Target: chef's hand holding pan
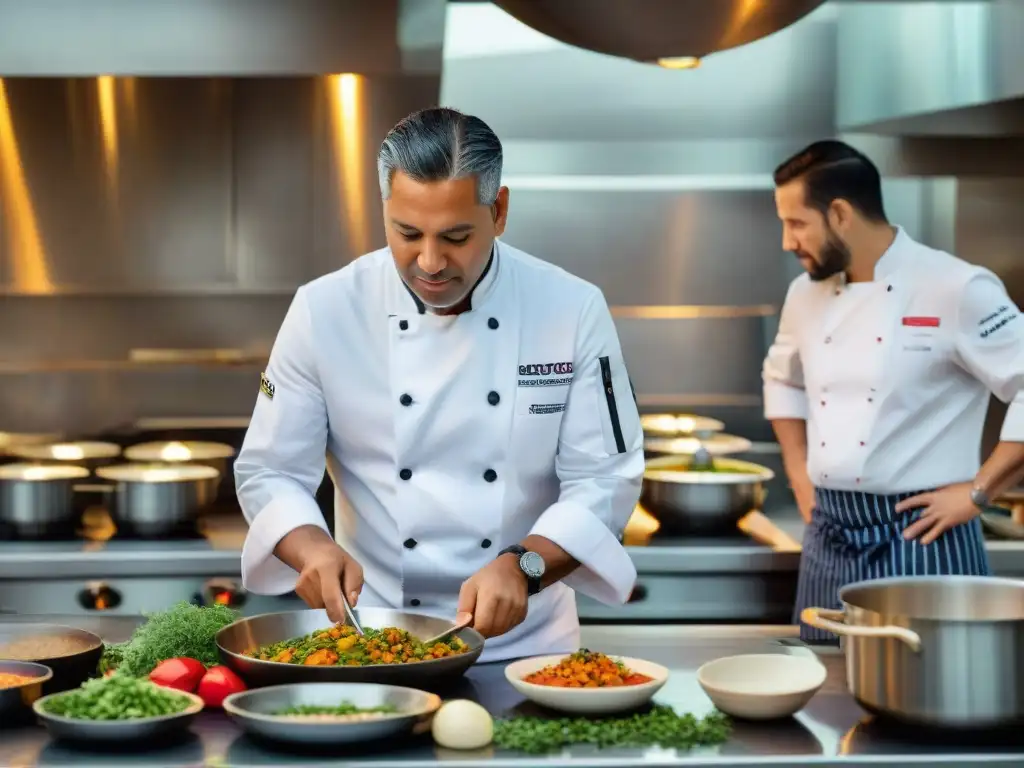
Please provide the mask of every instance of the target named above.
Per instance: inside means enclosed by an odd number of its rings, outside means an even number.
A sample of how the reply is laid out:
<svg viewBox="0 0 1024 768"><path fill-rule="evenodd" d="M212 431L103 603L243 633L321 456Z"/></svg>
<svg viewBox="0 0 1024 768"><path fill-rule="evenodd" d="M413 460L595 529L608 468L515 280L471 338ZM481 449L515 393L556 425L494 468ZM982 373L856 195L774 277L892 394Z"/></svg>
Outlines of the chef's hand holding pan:
<svg viewBox="0 0 1024 768"><path fill-rule="evenodd" d="M954 527L968 522L981 512L971 498L972 483L962 483L948 486L935 491L921 494L901 501L894 507L897 513L910 512L917 509L921 510L920 519L909 525L903 534L906 539L920 538L921 545L928 545L935 541L944 533Z"/></svg>
<svg viewBox="0 0 1024 768"><path fill-rule="evenodd" d="M348 595L350 605L355 606L363 584L363 570L359 563L332 539L327 532L316 526L303 526L290 532L278 545L274 552L279 558L300 572L295 589L299 597L311 608L326 608L330 621L344 624L346 615L343 595Z"/></svg>
<svg viewBox="0 0 1024 768"><path fill-rule="evenodd" d="M503 635L524 621L527 615L528 599L527 582L514 556L501 556L482 568L464 582L460 590L457 612L459 618L468 613L474 617L472 627L486 638Z"/></svg>

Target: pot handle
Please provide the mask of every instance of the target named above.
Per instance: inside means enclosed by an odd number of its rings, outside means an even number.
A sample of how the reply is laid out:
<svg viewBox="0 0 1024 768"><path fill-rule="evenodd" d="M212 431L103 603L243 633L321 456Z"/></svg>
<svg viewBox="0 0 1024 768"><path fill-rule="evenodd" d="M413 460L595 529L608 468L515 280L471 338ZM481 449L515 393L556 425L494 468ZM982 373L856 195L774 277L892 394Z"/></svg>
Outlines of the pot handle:
<svg viewBox="0 0 1024 768"><path fill-rule="evenodd" d="M878 627L857 626L845 623L845 615L843 611L812 607L804 609L800 615L801 621L809 626L841 636L865 638L894 639L900 640L916 653L921 650L921 639L919 635L911 630L893 625Z"/></svg>

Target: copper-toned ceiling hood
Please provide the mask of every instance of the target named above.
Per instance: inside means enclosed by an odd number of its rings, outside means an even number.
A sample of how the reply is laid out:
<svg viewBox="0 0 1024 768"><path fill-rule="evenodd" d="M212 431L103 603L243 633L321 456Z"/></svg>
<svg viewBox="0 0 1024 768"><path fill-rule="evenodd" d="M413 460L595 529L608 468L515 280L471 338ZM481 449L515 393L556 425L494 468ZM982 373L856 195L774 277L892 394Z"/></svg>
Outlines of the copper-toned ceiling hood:
<svg viewBox="0 0 1024 768"><path fill-rule="evenodd" d="M823 4L824 0L493 0L494 4L535 30L567 44L605 54L676 68L684 68L713 53L742 45L767 36L792 24Z"/></svg>

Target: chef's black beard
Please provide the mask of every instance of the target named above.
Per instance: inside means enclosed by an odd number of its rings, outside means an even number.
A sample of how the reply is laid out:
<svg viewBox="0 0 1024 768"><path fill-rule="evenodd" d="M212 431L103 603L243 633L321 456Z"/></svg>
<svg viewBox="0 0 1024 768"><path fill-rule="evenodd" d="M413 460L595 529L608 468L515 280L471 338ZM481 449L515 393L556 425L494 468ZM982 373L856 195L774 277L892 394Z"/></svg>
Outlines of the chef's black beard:
<svg viewBox="0 0 1024 768"><path fill-rule="evenodd" d="M829 229L826 242L821 251L820 259L812 259L815 265L809 272L810 279L814 281L822 281L847 270L850 264L851 256L848 246L833 232Z"/></svg>

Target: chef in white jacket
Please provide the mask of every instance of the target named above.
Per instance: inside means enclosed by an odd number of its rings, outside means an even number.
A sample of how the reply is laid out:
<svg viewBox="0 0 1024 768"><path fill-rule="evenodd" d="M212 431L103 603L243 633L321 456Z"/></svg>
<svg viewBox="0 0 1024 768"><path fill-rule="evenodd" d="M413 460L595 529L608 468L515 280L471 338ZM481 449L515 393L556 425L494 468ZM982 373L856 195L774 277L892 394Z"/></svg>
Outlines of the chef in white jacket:
<svg viewBox="0 0 1024 768"><path fill-rule="evenodd" d="M890 576L991 573L978 516L991 498L1019 479L1024 449L1024 321L998 278L987 270L918 243L885 218L879 172L867 157L838 141L816 142L776 169L776 204L783 227L783 248L797 255L807 272L792 282L782 310L778 333L764 363L764 402L782 449L786 471L806 522L796 613L809 606L839 608L838 589L851 582ZM999 445L980 467L980 440L991 391L1009 405ZM831 640L831 634L803 625L802 638L811 641Z"/></svg>
<svg viewBox="0 0 1024 768"><path fill-rule="evenodd" d="M388 246L299 288L279 330L235 470L238 497L250 527L242 554L243 584L257 594L278 594L294 590L312 607L326 607L331 620L343 620L342 593L361 606L382 606L454 620L459 613L473 614L473 626L488 637L483 660L574 651L580 644L574 589L610 605L626 602L637 574L619 539L638 499L644 466L639 416L610 312L599 288L497 240L505 228L510 192L500 185L503 152L498 138L482 120L440 107L413 114L393 127L380 148L378 165ZM336 541L331 539L313 495L322 479L325 458L336 487Z"/></svg>

